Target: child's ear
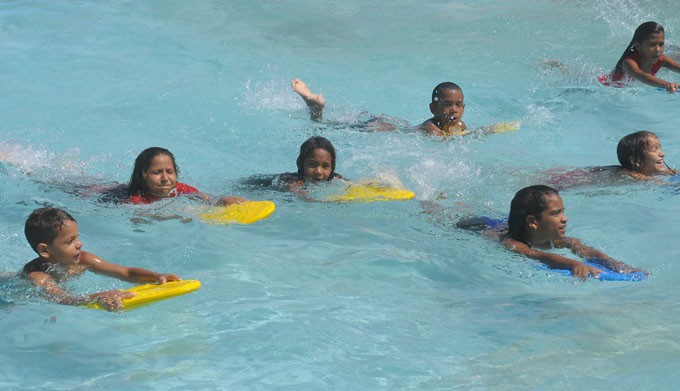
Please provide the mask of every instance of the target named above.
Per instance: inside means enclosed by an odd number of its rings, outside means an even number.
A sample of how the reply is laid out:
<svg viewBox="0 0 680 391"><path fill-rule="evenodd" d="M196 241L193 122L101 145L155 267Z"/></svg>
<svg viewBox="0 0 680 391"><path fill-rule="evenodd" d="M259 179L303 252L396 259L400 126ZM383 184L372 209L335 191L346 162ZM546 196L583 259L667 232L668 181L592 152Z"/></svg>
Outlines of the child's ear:
<svg viewBox="0 0 680 391"><path fill-rule="evenodd" d="M633 167L637 169L640 169L642 165L640 161L633 156L629 156L631 157L629 159L632 166Z"/></svg>
<svg viewBox="0 0 680 391"><path fill-rule="evenodd" d="M429 104L429 108L432 114L435 115L436 115L436 104L437 103L433 102Z"/></svg>
<svg viewBox="0 0 680 391"><path fill-rule="evenodd" d="M533 215L527 215L526 220L526 226L531 230L536 230L537 228L537 220L535 216Z"/></svg>
<svg viewBox="0 0 680 391"><path fill-rule="evenodd" d="M47 244L43 243L39 243L36 247L36 251L40 257L46 258L49 257L49 253Z"/></svg>

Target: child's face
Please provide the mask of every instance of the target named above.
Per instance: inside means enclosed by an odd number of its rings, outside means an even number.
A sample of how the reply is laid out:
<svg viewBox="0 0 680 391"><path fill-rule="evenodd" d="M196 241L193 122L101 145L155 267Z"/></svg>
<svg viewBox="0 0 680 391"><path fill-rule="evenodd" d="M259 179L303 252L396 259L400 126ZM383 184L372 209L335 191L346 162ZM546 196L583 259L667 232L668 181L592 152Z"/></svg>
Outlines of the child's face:
<svg viewBox="0 0 680 391"><path fill-rule="evenodd" d="M662 151L659 139L653 136L647 136L647 147L644 151L644 159L640 171L642 174L649 175L666 174L671 173L664 161L665 153Z"/></svg>
<svg viewBox="0 0 680 391"><path fill-rule="evenodd" d="M66 221L61 227L58 235L51 243L47 244L45 248L46 254L42 253L40 254L44 256L52 263L60 264L66 266L79 263L82 244L79 238L78 224L74 221Z"/></svg>
<svg viewBox="0 0 680 391"><path fill-rule="evenodd" d="M438 100L430 104L430 109L435 118L442 126L453 125L457 125L462 118L465 106L464 101L464 97L462 91L457 89L447 89L442 90Z"/></svg>
<svg viewBox="0 0 680 391"><path fill-rule="evenodd" d="M143 173L144 185L144 192L157 197L167 197L170 192L176 187L177 177L174 167L173 161L171 157L161 153L153 158L150 165Z"/></svg>
<svg viewBox="0 0 680 391"><path fill-rule="evenodd" d="M658 33L652 34L649 38L641 42L636 42L636 48L640 53L641 57L647 59L656 59L663 53L665 41L665 35L662 31Z"/></svg>
<svg viewBox="0 0 680 391"><path fill-rule="evenodd" d="M303 161L303 172L306 179L314 182L319 181L328 180L332 170L332 157L330 153L324 149L317 148Z"/></svg>
<svg viewBox="0 0 680 391"><path fill-rule="evenodd" d="M532 228L535 237L542 241L549 241L563 238L566 233L566 227L568 219L564 213L564 208L562 198L557 194L551 194L545 197L544 195L547 206L545 210L541 212L540 219L536 219L530 222L530 228Z"/></svg>

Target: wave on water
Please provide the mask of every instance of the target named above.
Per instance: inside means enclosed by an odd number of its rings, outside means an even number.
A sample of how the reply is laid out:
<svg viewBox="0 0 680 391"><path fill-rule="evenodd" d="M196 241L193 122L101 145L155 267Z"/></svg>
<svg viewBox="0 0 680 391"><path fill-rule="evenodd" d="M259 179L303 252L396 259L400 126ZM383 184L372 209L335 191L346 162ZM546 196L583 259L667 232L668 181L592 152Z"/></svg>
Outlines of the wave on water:
<svg viewBox="0 0 680 391"><path fill-rule="evenodd" d="M593 12L598 18L602 20L609 26L612 36L619 36L631 38L636 27L646 21L654 20L662 24L667 21L658 18L662 13L650 2L645 2L643 6L641 2L633 0L608 0L602 1L594 2ZM622 43L622 51L628 41Z"/></svg>
<svg viewBox="0 0 680 391"><path fill-rule="evenodd" d="M30 176L34 179L39 180L51 180L59 179L63 180L83 177L86 173L88 164L80 159L80 148L73 148L66 153L59 155L43 149L39 149L9 142L0 142L0 162L10 165L24 175Z"/></svg>

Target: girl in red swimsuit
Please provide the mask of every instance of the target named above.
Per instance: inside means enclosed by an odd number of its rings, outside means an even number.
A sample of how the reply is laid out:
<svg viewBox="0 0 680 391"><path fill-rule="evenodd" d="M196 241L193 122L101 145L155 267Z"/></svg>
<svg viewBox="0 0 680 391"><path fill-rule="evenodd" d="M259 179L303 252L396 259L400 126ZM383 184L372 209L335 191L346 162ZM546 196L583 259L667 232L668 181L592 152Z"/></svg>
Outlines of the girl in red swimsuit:
<svg viewBox="0 0 680 391"><path fill-rule="evenodd" d="M651 21L642 24L636 29L632 39L611 73L607 75L600 76L599 81L605 85L613 85L619 87L625 85L626 77L639 80L646 84L663 88L669 92L676 92L680 85L659 78L655 76L661 67L665 67L680 73L680 64L669 57L663 55L665 40L664 28L658 23Z"/></svg>
<svg viewBox="0 0 680 391"><path fill-rule="evenodd" d="M139 154L135 161L135 165L128 186L129 202L135 204L149 204L164 198L174 197L185 194L195 194L208 202L209 197L194 187L177 181L178 177L178 169L174 156L169 150L158 147L150 147ZM228 205L234 203L241 203L248 200L238 197L222 197L219 203L223 205Z"/></svg>

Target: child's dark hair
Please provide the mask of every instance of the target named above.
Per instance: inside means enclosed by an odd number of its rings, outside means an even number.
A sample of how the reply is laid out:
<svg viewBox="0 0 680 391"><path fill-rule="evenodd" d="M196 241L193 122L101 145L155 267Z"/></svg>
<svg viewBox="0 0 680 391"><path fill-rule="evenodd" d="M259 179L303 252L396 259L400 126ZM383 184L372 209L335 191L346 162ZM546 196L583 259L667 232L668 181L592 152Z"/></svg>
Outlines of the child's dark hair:
<svg viewBox="0 0 680 391"><path fill-rule="evenodd" d="M542 213L547 207L546 197L555 194L559 194L557 190L551 187L544 185L534 185L522 189L517 192L512 200L508 220L508 235L513 239L522 241L527 235L527 226L526 224L527 216L533 216L537 219L540 219Z"/></svg>
<svg viewBox="0 0 680 391"><path fill-rule="evenodd" d="M620 165L625 169L638 172L642 170L645 160L644 152L648 148L649 144L648 139L651 137L657 138L655 133L647 131L639 131L627 135L621 138L617 146L617 155Z"/></svg>
<svg viewBox="0 0 680 391"><path fill-rule="evenodd" d="M617 63L614 70L615 73L623 73L623 62L624 58L635 51L634 47L635 43L642 42L648 39L651 35L659 33L664 33L664 28L659 23L652 21L648 21L638 26L635 31L633 37L631 41L624 51Z"/></svg>
<svg viewBox="0 0 680 391"><path fill-rule="evenodd" d="M174 155L167 149L159 147L150 147L140 153L135 160L135 165L128 184L128 195L130 196L138 194L143 194L144 186L144 173L148 168L155 157L161 155L166 155L170 157L172 161L175 173L179 176L179 168L176 163Z"/></svg>
<svg viewBox="0 0 680 391"><path fill-rule="evenodd" d="M462 89L456 84L452 82L443 82L439 84L433 89L432 96L432 102L438 102L444 90L458 90L462 92Z"/></svg>
<svg viewBox="0 0 680 391"><path fill-rule="evenodd" d="M25 223L24 232L27 240L32 248L36 250L38 244L42 243L49 244L58 236L62 226L67 222L76 222L76 220L68 213L60 209L51 207L37 208L29 215Z"/></svg>
<svg viewBox="0 0 680 391"><path fill-rule="evenodd" d="M298 176L304 179L304 161L317 149L322 149L328 152L331 156L332 161L331 164L331 172L328 178L329 181L335 177L336 157L336 152L334 147L330 141L323 137L318 136L307 139L301 146L299 155L297 159Z"/></svg>

